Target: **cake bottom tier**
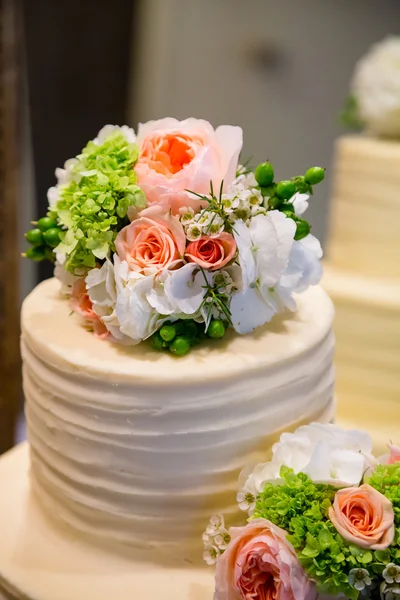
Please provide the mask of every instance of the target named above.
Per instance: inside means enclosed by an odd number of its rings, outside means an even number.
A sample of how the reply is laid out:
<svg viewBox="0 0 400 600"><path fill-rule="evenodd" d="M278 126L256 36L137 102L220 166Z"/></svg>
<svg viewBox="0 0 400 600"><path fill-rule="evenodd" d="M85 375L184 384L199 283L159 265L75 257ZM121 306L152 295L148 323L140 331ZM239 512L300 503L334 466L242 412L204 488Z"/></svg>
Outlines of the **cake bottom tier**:
<svg viewBox="0 0 400 600"><path fill-rule="evenodd" d="M151 600L212 600L214 587L213 569L206 566L199 568L163 568L161 564L154 565L98 548L55 525L42 511L30 489L29 472L29 453L27 444L22 444L0 459L0 530L1 534L0 553L0 599L39 600Z"/></svg>
<svg viewBox="0 0 400 600"><path fill-rule="evenodd" d="M213 569L209 567L197 568L190 566L177 568L165 567L100 549L55 525L43 512L30 488L28 446L25 442L0 458L0 600L160 600L212 600L214 589ZM318 600L327 600L326 596Z"/></svg>
<svg viewBox="0 0 400 600"><path fill-rule="evenodd" d="M336 354L335 358L336 374L336 393L338 401L337 420L342 426L368 430L373 438L376 451L384 453L388 442L398 434L400 419L400 283L349 275L326 264L323 286L333 300L335 307L335 318Z"/></svg>

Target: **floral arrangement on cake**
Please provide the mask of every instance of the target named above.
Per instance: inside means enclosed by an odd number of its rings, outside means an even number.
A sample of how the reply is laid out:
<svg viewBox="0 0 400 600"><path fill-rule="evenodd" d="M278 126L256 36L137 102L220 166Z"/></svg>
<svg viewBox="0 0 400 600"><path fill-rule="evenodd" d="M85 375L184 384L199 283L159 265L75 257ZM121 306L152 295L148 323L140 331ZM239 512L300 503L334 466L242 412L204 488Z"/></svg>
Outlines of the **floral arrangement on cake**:
<svg viewBox="0 0 400 600"><path fill-rule="evenodd" d="M342 115L344 124L355 129L365 129L373 135L396 138L400 137L400 37L391 36L379 43L373 45L365 56L360 59L356 66L351 85L351 92Z"/></svg>
<svg viewBox="0 0 400 600"><path fill-rule="evenodd" d="M400 448L391 444L389 454L379 460L373 456L371 437L362 431L345 431L336 426L314 423L291 433L284 433L273 447L272 460L245 471L240 475L237 499L240 508L248 514L242 526L227 528L221 515L213 516L203 536L204 558L209 565L215 564L215 600L314 600L319 593L348 598L395 600L400 598Z"/></svg>
<svg viewBox="0 0 400 600"><path fill-rule="evenodd" d="M137 134L130 128L107 125L78 155L56 171L58 183L48 191L49 208L46 216L38 220L25 236L31 246L25 255L35 260L55 259L55 274L62 284L62 290L70 299L72 310L80 316L84 325L100 337L125 344L136 344L150 338L155 348L182 355L205 337L221 338L229 326L241 334L245 334L270 321L276 313L297 308L294 295L319 282L321 275L321 245L310 232L310 224L303 218L313 186L324 179L324 168L312 167L303 175L275 182L274 169L268 160L252 171L238 162L242 146L242 129L232 126L221 126L215 129L205 120L168 118L140 125Z"/></svg>

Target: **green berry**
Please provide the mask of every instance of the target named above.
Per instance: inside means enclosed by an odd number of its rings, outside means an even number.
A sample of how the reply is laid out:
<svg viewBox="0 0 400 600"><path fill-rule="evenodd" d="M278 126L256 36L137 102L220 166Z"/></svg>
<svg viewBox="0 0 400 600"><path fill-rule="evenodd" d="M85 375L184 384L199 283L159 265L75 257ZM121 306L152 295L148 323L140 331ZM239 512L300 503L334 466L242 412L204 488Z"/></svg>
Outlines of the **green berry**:
<svg viewBox="0 0 400 600"><path fill-rule="evenodd" d="M255 178L258 184L264 187L269 186L273 183L274 177L274 171L273 167L269 161L262 163L256 168L255 173Z"/></svg>
<svg viewBox="0 0 400 600"><path fill-rule="evenodd" d="M282 199L275 195L276 196L271 196L268 200L268 207L272 209L273 210L279 208L283 201Z"/></svg>
<svg viewBox="0 0 400 600"><path fill-rule="evenodd" d="M40 229L36 228L32 229L25 234L26 239L30 244L34 246L38 246L43 245L44 241L43 239L43 235Z"/></svg>
<svg viewBox="0 0 400 600"><path fill-rule="evenodd" d="M31 247L27 250L25 254L26 258L28 258L37 262L38 262L42 261L45 257L45 248L41 246L37 247Z"/></svg>
<svg viewBox="0 0 400 600"><path fill-rule="evenodd" d="M298 176L293 180L296 190L296 192L305 193L309 192L310 188L309 184L305 181L305 177L303 176Z"/></svg>
<svg viewBox="0 0 400 600"><path fill-rule="evenodd" d="M282 210L282 213L286 215L288 218L292 218L293 220L297 221L298 218L297 217L293 211L294 210Z"/></svg>
<svg viewBox="0 0 400 600"><path fill-rule="evenodd" d="M43 232L44 232L52 228L56 228L58 224L55 220L49 217L41 217L37 223L37 227Z"/></svg>
<svg viewBox="0 0 400 600"><path fill-rule="evenodd" d="M296 188L294 184L291 180L283 180L277 184L276 191L276 195L280 198L286 200L290 199L296 192Z"/></svg>
<svg viewBox="0 0 400 600"><path fill-rule="evenodd" d="M174 325L164 325L160 330L160 335L163 340L167 342L171 342L176 336L176 329Z"/></svg>
<svg viewBox="0 0 400 600"><path fill-rule="evenodd" d="M54 262L56 257L54 251L53 253L53 249L47 246L46 248L45 246L45 259L50 261L53 262Z"/></svg>
<svg viewBox="0 0 400 600"><path fill-rule="evenodd" d="M286 213L287 212L294 213L295 211L294 206L292 203L288 202L283 202L279 207L280 210Z"/></svg>
<svg viewBox="0 0 400 600"><path fill-rule="evenodd" d="M60 229L56 227L52 227L52 228L46 230L43 234L44 239L46 244L51 247L54 248L60 243Z"/></svg>
<svg viewBox="0 0 400 600"><path fill-rule="evenodd" d="M315 185L323 181L325 177L325 169L320 167L311 167L306 171L305 176L305 180L308 184L313 185Z"/></svg>
<svg viewBox="0 0 400 600"><path fill-rule="evenodd" d="M152 336L151 341L153 348L160 351L164 349L164 341L161 337L159 332L157 332Z"/></svg>
<svg viewBox="0 0 400 600"><path fill-rule="evenodd" d="M308 222L302 219L297 219L297 225L296 232L294 238L297 241L302 239L306 237L310 232L310 226Z"/></svg>
<svg viewBox="0 0 400 600"><path fill-rule="evenodd" d="M198 331L196 324L194 321L188 321L184 323L184 326L185 336L192 340L197 337Z"/></svg>
<svg viewBox="0 0 400 600"><path fill-rule="evenodd" d="M225 332L225 328L224 323L220 320L212 320L207 331L208 336L212 338L221 338L224 336Z"/></svg>
<svg viewBox="0 0 400 600"><path fill-rule="evenodd" d="M263 197L267 197L269 198L275 195L276 186L274 184L269 186L264 187L260 187L261 195L262 193Z"/></svg>
<svg viewBox="0 0 400 600"><path fill-rule="evenodd" d="M185 355L190 349L190 342L188 338L184 336L177 336L171 343L169 347L170 351L175 354L179 356Z"/></svg>

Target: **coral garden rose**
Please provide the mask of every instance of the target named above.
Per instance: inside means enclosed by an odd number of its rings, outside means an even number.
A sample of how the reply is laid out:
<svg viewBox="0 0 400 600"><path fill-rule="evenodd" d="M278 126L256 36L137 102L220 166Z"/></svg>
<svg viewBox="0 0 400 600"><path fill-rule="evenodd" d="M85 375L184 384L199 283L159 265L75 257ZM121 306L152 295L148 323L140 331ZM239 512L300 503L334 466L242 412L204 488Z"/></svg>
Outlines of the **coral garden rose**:
<svg viewBox="0 0 400 600"><path fill-rule="evenodd" d="M185 257L190 262L194 262L205 269L217 270L223 267L231 261L235 254L236 250L236 243L232 235L223 232L216 237L208 237L204 236L188 244Z"/></svg>
<svg viewBox="0 0 400 600"><path fill-rule="evenodd" d="M367 484L363 484L359 487L343 488L336 493L333 505L329 510L329 518L341 536L347 541L361 547L376 550L386 549L392 542L394 538L394 512L391 502L382 494Z"/></svg>
<svg viewBox="0 0 400 600"><path fill-rule="evenodd" d="M390 454L387 461L387 464L391 464L400 463L400 447L396 445L391 444L387 447L389 447Z"/></svg>
<svg viewBox="0 0 400 600"><path fill-rule="evenodd" d="M286 532L264 519L255 519L245 527L230 529L231 541L225 551L218 560L216 566L216 587L214 600L314 600L317 595L314 583L310 581L299 563L294 549L286 540Z"/></svg>
<svg viewBox="0 0 400 600"><path fill-rule="evenodd" d="M136 220L121 230L118 234L115 243L117 253L120 259L128 263L130 270L148 275L156 273L182 257L185 251L186 237L182 226L178 218L172 215L159 206L152 206L142 211Z"/></svg>
<svg viewBox="0 0 400 600"><path fill-rule="evenodd" d="M87 326L93 328L95 335L101 338L105 338L109 336L109 333L106 327L99 317L94 311L92 302L88 294L86 283L84 278L79 278L72 284L70 302L72 309L84 319Z"/></svg>
<svg viewBox="0 0 400 600"><path fill-rule="evenodd" d="M242 147L242 129L234 126L221 126L214 130L210 123L204 120L189 118L181 122L171 117L139 125L137 139L140 149L140 155L135 167L138 179L138 183L145 193L148 203L156 203L172 209L175 214L181 206L191 206L196 209L200 206L199 200L187 193L186 189L201 194L209 194L211 181L217 191L224 180L224 187L229 186L235 178L239 155Z"/></svg>

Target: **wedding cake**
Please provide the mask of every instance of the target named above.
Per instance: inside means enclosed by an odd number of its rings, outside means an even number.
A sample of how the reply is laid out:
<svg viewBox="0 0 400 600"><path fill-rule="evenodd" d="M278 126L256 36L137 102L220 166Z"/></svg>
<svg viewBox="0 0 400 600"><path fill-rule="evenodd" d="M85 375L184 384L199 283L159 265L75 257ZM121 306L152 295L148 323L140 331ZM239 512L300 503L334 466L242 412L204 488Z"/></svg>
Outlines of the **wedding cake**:
<svg viewBox="0 0 400 600"><path fill-rule="evenodd" d="M332 204L331 227L323 285L335 303L337 347L336 359L339 414L342 423L351 424L368 428L379 446L383 447L391 432L392 423L400 419L400 405L398 399L400 384L400 238L398 228L400 221L399 187L400 183L400 116L400 39L390 38L375 47L360 62L356 69L353 84L352 112L357 111L357 122L364 124L364 134L344 136L336 143L336 158Z"/></svg>
<svg viewBox="0 0 400 600"><path fill-rule="evenodd" d="M203 562L202 535L211 512L224 512L228 522L238 518L237 479L244 466L268 460L279 435L310 422L329 423L334 418L332 303L319 285L321 248L304 216L313 187L324 178L323 168L312 167L303 175L276 183L272 164L264 162L254 172L237 164L243 136L239 127L212 128L206 121L165 119L140 125L137 136L129 127L106 126L77 156L56 172L58 184L49 190L49 210L26 235L29 259L55 261L55 278L41 283L24 301L21 318L23 370L29 445L22 445L0 460L0 598L24 600L95 600L124 599L205 600L214 597L214 575Z"/></svg>

